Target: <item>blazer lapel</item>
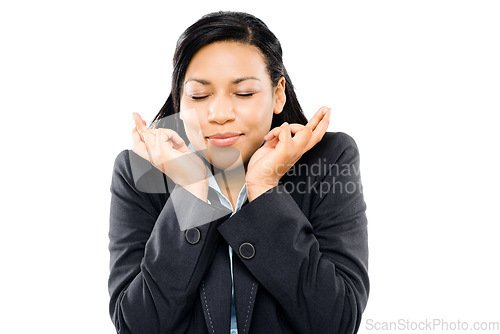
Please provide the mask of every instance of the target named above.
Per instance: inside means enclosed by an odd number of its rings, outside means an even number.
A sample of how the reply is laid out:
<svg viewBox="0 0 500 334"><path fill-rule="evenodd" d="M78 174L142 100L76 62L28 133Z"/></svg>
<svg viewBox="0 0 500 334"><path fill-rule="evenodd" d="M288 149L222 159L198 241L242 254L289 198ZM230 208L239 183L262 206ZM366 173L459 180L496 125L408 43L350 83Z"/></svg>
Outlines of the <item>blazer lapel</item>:
<svg viewBox="0 0 500 334"><path fill-rule="evenodd" d="M237 320L238 334L244 334L248 333L251 321L255 299L258 287L258 282L235 253L232 258L233 262L233 272L234 286L235 304Z"/></svg>
<svg viewBox="0 0 500 334"><path fill-rule="evenodd" d="M211 265L207 271L202 282L199 290L202 307L209 333L229 333L230 329L231 283L230 263L228 245L223 239L218 244L215 256Z"/></svg>

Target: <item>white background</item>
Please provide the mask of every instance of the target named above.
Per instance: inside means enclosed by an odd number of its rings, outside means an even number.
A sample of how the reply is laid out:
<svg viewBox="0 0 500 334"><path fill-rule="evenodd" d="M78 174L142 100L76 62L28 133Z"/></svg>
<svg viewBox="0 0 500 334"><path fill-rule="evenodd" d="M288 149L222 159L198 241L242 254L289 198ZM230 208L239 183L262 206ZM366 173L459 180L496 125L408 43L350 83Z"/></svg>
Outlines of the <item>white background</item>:
<svg viewBox="0 0 500 334"><path fill-rule="evenodd" d="M116 154L130 148L131 112L138 112L150 122L168 97L174 44L182 31L206 13L218 10L240 10L250 12L265 21L282 43L285 64L308 118L323 104L334 108L329 131L345 131L357 141L361 156L361 170L369 223L371 293L359 332L371 333L366 321L387 322L402 319L418 322L437 318L446 321L500 321L499 224L499 152L498 115L500 111L500 5L499 1L311 1L294 5L271 0L237 5L235 1L178 1L100 1L4 1L0 6L0 90L2 161L0 254L2 263L0 301L3 309L0 333L115 333L108 312L108 234L111 172Z"/></svg>

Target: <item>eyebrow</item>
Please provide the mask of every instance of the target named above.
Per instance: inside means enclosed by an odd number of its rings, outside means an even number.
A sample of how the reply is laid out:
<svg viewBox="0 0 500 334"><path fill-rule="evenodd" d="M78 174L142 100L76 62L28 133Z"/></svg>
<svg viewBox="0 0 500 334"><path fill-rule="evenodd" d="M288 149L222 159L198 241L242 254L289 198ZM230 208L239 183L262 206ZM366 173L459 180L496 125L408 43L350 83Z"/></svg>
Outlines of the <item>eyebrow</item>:
<svg viewBox="0 0 500 334"><path fill-rule="evenodd" d="M232 81L231 84L237 84L243 81L248 80L256 80L260 81L261 80L257 78L252 76L250 76L246 77L238 78ZM186 81L184 84L186 84L191 81L195 81L200 83L204 85L209 85L212 83L209 81L201 79L194 78Z"/></svg>

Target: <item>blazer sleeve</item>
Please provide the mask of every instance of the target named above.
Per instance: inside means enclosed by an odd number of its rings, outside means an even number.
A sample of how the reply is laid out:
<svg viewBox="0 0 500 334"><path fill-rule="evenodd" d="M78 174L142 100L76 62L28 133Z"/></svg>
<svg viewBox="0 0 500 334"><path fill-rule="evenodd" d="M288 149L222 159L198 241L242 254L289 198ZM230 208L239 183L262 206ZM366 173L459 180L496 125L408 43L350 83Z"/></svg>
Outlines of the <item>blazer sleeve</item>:
<svg viewBox="0 0 500 334"><path fill-rule="evenodd" d="M116 158L112 175L109 236L110 272L108 283L110 298L110 315L118 333L184 333L188 328L199 284L204 273L212 261L218 236L217 227L221 220L216 219L211 222L201 225L189 221L201 216L206 217L221 217L220 210L204 202L181 187L175 187L165 202L158 201L159 196L138 190L134 178L129 156L136 153L124 149ZM182 204L183 211L190 214L183 218L185 224L198 227L181 231L177 213L174 207L174 199ZM161 182L163 176L160 171L161 177L148 180L150 184ZM142 177L151 177L154 171Z"/></svg>
<svg viewBox="0 0 500 334"><path fill-rule="evenodd" d="M298 333L356 333L359 327L362 313L366 306L369 292L367 224L359 170L359 155L356 143L345 133L337 132L323 143L321 162L330 166L327 172L317 177L313 188L296 188L309 191L311 208L306 216L282 183L266 192L249 203L217 228L249 270L279 303L287 320ZM238 251L244 243L250 243L254 249L249 249L247 245Z"/></svg>

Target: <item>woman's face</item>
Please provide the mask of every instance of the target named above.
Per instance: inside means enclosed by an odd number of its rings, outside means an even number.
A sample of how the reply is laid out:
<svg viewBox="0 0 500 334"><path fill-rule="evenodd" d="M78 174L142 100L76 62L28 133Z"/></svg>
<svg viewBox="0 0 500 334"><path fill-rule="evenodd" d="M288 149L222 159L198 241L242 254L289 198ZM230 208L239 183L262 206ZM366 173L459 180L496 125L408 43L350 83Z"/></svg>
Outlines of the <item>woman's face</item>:
<svg viewBox="0 0 500 334"><path fill-rule="evenodd" d="M263 137L270 131L273 113L281 113L285 100L285 79L281 77L278 85L274 88L266 68L265 60L257 47L233 42L216 42L203 47L193 57L186 71L180 105L180 116L183 121L188 138L194 147L212 164L223 169L231 169L242 163L247 163L252 155L264 142Z"/></svg>

